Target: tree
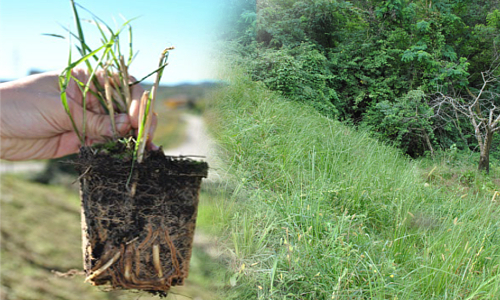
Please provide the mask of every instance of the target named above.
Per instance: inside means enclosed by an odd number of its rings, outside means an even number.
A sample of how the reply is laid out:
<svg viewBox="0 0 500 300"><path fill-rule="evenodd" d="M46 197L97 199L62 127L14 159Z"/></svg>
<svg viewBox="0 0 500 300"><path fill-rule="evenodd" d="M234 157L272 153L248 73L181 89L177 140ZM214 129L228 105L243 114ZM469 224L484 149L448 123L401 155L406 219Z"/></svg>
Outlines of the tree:
<svg viewBox="0 0 500 300"><path fill-rule="evenodd" d="M476 146L470 119L450 106L449 116L441 115L435 118L428 101L437 89L444 95L455 98L463 105L476 99L467 90L478 96L483 83L481 72L490 68L494 45L500 45L500 20L499 1L445 0L420 1L402 0L259 0L256 6L242 14L238 23L244 28L236 31L232 51L238 54L238 60L252 76L253 80L262 82L269 88L280 92L289 99L308 103L326 116L348 121L357 126L366 126L379 138L392 143L414 157L440 149L446 149L455 144L459 149L469 149ZM478 102L485 102L489 92L500 93L493 82L488 82ZM415 98L415 90L424 96ZM252 0L224 0L248 2Z"/></svg>
<svg viewBox="0 0 500 300"><path fill-rule="evenodd" d="M478 170L483 170L489 173L489 159L493 138L495 133L500 131L500 53L495 51L493 62L488 70L481 72L483 82L480 88L476 91L466 88L466 95L460 95L452 96L439 92L433 101L433 106L436 116L447 117L457 113L461 114L469 120L474 129L474 136L476 137L480 151L480 157Z"/></svg>

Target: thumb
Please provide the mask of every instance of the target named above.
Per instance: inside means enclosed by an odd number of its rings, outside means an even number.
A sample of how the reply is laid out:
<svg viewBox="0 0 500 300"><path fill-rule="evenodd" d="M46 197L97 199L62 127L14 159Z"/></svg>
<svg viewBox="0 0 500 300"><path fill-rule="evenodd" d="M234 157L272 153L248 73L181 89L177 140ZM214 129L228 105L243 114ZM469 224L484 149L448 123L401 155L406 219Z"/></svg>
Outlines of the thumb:
<svg viewBox="0 0 500 300"><path fill-rule="evenodd" d="M110 116L106 114L96 114L91 112L87 112L86 121L87 132L86 133L89 138L94 139L99 139L103 137L111 137L114 135ZM130 130L130 120L128 114L119 114L114 116L117 133L120 136Z"/></svg>

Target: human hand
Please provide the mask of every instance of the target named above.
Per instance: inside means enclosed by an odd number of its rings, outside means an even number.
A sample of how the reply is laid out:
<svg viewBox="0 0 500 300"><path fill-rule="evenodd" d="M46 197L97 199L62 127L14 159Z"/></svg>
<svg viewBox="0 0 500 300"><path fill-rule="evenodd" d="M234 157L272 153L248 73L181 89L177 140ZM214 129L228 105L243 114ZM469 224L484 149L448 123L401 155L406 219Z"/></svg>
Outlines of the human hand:
<svg viewBox="0 0 500 300"><path fill-rule="evenodd" d="M0 158L11 160L20 160L54 158L78 152L81 143L61 102L57 72L48 72L5 83L0 84L0 131L1 145ZM113 136L110 116L106 113L96 97L88 93L86 101L86 144L89 145L96 142L103 142L105 138ZM119 135L124 135L133 129L137 129L138 125L139 102L144 90L138 85L134 85L131 89L132 101L129 114L118 114L114 116L117 130ZM83 117L82 94L75 81L71 81L67 88L68 104L71 113L81 133ZM86 82L89 75L85 69L78 68L73 70L73 76L82 82ZM151 141L156 125L156 117L153 117L148 146L153 147Z"/></svg>

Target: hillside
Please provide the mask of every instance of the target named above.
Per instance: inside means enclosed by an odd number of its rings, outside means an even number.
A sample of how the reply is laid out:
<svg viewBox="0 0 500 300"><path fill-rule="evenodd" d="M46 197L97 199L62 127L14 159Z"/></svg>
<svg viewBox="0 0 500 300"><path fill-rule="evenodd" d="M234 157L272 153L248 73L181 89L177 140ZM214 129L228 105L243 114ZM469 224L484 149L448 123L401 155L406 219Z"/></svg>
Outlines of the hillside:
<svg viewBox="0 0 500 300"><path fill-rule="evenodd" d="M426 171L421 163L410 160L399 151L371 138L367 132L359 131L322 116L310 106L289 101L237 72L228 76L232 83L215 96L209 120L220 146L220 156L226 163L228 200L226 218L221 235L232 258L226 280L231 283L225 294L231 299L500 299L500 243L498 210L499 186L487 178L483 181L471 170L470 182L445 180L439 161L427 162L432 167ZM492 174L498 178L497 167Z"/></svg>

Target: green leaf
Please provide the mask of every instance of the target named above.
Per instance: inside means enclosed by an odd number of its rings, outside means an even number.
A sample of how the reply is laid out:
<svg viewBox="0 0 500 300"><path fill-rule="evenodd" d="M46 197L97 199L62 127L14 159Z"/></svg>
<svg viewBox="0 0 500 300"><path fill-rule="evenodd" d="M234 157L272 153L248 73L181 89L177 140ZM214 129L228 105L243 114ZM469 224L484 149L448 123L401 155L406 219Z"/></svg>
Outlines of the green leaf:
<svg viewBox="0 0 500 300"><path fill-rule="evenodd" d="M76 6L74 0L71 0L71 3L74 16L77 29L78 33L78 38L81 43L81 52L82 56L85 56L87 48L86 47L85 39L80 20ZM87 66L90 70L91 68L90 62L86 61L87 65Z"/></svg>
<svg viewBox="0 0 500 300"><path fill-rule="evenodd" d="M150 73L139 80L136 81L130 84L131 86L140 83L154 74L158 72L164 68L169 64L167 63L165 63Z"/></svg>
<svg viewBox="0 0 500 300"><path fill-rule="evenodd" d="M133 39L132 26L128 26L129 28L129 58L127 64L128 67L132 62L134 56L133 53L133 45L132 41Z"/></svg>
<svg viewBox="0 0 500 300"><path fill-rule="evenodd" d="M423 21L419 21L416 25L418 31L425 33L430 31L430 23L426 21L422 20Z"/></svg>
<svg viewBox="0 0 500 300"><path fill-rule="evenodd" d="M109 43L104 44L95 50L86 55L82 57L78 60L72 63L70 63L66 69L72 69L83 62L88 62L88 60L100 51L105 48L109 48L112 43L113 42L109 42ZM92 66L89 70L93 70Z"/></svg>
<svg viewBox="0 0 500 300"><path fill-rule="evenodd" d="M41 35L54 37L58 38L65 39L67 38L61 35L57 34L44 33Z"/></svg>

